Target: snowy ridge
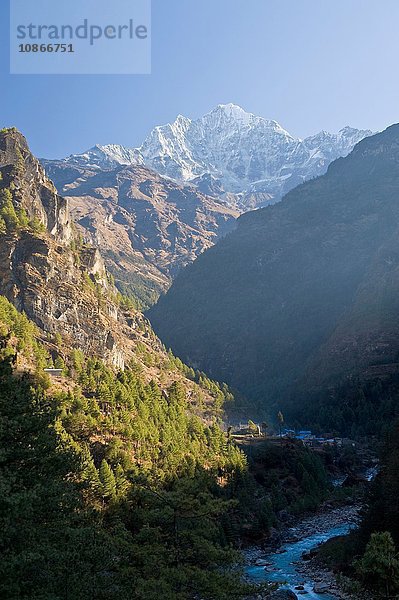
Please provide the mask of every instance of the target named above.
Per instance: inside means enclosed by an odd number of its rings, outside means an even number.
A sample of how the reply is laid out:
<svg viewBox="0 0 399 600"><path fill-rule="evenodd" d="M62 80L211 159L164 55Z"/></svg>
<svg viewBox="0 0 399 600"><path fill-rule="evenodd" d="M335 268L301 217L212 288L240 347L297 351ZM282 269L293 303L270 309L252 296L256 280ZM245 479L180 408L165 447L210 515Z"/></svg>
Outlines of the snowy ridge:
<svg viewBox="0 0 399 600"><path fill-rule="evenodd" d="M71 155L63 161L72 165L98 168L100 170L106 168L112 168L119 165L138 164L144 164L143 158L139 150L129 148L119 145L110 144L108 145L96 145L82 154Z"/></svg>

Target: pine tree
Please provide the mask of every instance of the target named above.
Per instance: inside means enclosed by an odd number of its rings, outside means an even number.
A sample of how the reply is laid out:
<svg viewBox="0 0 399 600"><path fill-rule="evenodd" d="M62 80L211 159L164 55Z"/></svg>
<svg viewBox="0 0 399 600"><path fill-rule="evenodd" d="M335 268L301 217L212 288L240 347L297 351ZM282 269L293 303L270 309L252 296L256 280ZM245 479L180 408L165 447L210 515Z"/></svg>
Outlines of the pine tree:
<svg viewBox="0 0 399 600"><path fill-rule="evenodd" d="M22 208L21 208L16 211L19 226L23 228L27 228L29 224L29 219L27 215L26 210Z"/></svg>
<svg viewBox="0 0 399 600"><path fill-rule="evenodd" d="M124 496L129 486L128 481L127 481L123 467L119 464L118 464L115 470L115 474L116 492L118 498Z"/></svg>
<svg viewBox="0 0 399 600"><path fill-rule="evenodd" d="M258 432L258 427L252 420L248 420L248 428L249 432L253 434L257 434Z"/></svg>
<svg viewBox="0 0 399 600"><path fill-rule="evenodd" d="M101 485L102 491L102 496L106 499L111 500L115 498L116 494L116 486L115 477L113 472L110 466L107 461L103 459L100 466L99 473L99 477Z"/></svg>
<svg viewBox="0 0 399 600"><path fill-rule="evenodd" d="M65 368L65 363L61 356L57 356L55 360L54 361L54 366L56 369L60 369L64 370Z"/></svg>

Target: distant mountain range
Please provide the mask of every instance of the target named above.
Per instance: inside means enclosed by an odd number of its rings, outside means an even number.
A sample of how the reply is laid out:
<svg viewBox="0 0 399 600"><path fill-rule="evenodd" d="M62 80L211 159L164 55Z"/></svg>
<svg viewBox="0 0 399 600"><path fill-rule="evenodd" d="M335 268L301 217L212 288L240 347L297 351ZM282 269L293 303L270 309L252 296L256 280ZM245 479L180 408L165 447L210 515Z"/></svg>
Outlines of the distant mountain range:
<svg viewBox="0 0 399 600"><path fill-rule="evenodd" d="M277 204L240 216L236 229L179 274L169 290L149 312L153 326L166 345L191 364L234 386L265 408L275 406L291 397L303 411L311 391L326 390L349 377L359 382L399 375L399 124L361 141L348 157L334 161L324 176L305 183L291 191ZM326 402L331 415L336 411L336 398L328 391ZM351 413L345 420L352 422L355 418ZM322 403L316 403L318 412Z"/></svg>
<svg viewBox="0 0 399 600"><path fill-rule="evenodd" d="M254 205L245 206L245 198L259 192L258 206L278 200L288 191L303 181L324 173L330 163L338 157L347 155L358 141L371 134L371 130L362 130L346 127L334 134L323 131L303 140L293 137L275 121L254 115L233 104L217 105L211 112L196 120L179 115L173 123L155 127L139 148L128 148L118 145L95 146L82 154L72 155L62 161L67 165L78 167L94 167L105 169L128 164L144 165L161 174L182 182L209 182L210 177L218 183L218 194L225 192L243 195L241 201L243 210L251 209ZM209 194L209 188L201 190Z"/></svg>
<svg viewBox="0 0 399 600"><path fill-rule="evenodd" d="M152 304L161 292L167 289L176 273L233 228L238 214L278 201L285 192L305 180L324 173L331 161L337 157L346 155L358 141L371 133L346 127L337 134L321 133L303 140L296 139L275 122L248 113L238 106L229 104L218 106L202 118L194 120L179 116L174 123L154 128L140 148L128 148L118 145L96 146L85 152L59 160L41 159L47 173L54 182L59 193L69 198L73 217L85 239L101 247L107 266L115 276L118 287L124 292L132 294L146 306Z"/></svg>

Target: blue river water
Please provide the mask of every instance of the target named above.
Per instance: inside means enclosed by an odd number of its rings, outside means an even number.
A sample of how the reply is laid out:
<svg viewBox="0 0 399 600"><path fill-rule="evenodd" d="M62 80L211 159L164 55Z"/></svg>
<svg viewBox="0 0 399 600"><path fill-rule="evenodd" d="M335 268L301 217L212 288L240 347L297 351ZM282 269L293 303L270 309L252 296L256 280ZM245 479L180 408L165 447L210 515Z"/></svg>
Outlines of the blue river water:
<svg viewBox="0 0 399 600"><path fill-rule="evenodd" d="M248 566L246 569L246 574L249 579L257 583L264 582L286 582L280 588L291 589L301 598L312 600L337 600L337 596L327 593L318 594L313 591L315 584L312 580L306 579L306 575L301 573L296 570L296 562L300 562L303 553L308 552L320 544L333 537L347 534L354 525L348 523L336 526L323 532L317 533L304 538L296 542L288 543L282 546L279 553L275 553L270 555L265 555L265 561L271 564L266 567L262 566ZM299 591L294 588L299 585L303 585L307 593L302 596Z"/></svg>

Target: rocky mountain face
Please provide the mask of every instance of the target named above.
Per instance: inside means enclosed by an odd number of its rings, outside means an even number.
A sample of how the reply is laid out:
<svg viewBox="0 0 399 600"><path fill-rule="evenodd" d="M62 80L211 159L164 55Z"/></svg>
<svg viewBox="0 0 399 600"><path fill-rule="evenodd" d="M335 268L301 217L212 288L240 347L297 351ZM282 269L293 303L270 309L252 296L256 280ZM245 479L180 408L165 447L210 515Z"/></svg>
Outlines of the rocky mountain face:
<svg viewBox="0 0 399 600"><path fill-rule="evenodd" d="M240 389L263 407L278 404L285 398L314 389L326 389L350 376L366 380L399 372L399 229L399 125L394 125L384 132L361 141L349 156L334 161L324 176L305 183L293 190L278 204L239 217L237 229L181 272L168 292L148 314L161 339L185 360Z"/></svg>
<svg viewBox="0 0 399 600"><path fill-rule="evenodd" d="M74 234L67 200L58 195L53 184L45 175L42 167L30 152L24 137L15 130L5 130L0 133L0 191L11 193L13 205L18 211L22 206L32 221L9 229L0 236L0 293L13 303L19 311L23 311L48 335L62 334L70 347L76 347L89 354L98 354L117 366L123 366L125 358L124 341L127 325L119 314L118 308L112 298L111 287L108 283L103 261L97 249L85 246L74 251ZM2 210L5 202L2 198Z"/></svg>
<svg viewBox="0 0 399 600"><path fill-rule="evenodd" d="M73 155L63 160L65 167L93 167L101 169L131 163L145 165L159 173L179 181L196 183L206 194L219 196L224 194L229 205L235 207L240 204L241 212L278 201L286 192L304 181L324 173L331 162L339 157L347 155L358 141L371 134L370 130L358 130L347 126L335 135L324 131L303 140L293 137L275 121L256 116L233 104L218 105L209 113L194 121L180 114L173 123L157 127L152 130L140 148L131 149L116 145L97 146L80 155Z"/></svg>
<svg viewBox="0 0 399 600"><path fill-rule="evenodd" d="M162 176L141 165L119 165L110 169L104 162L99 169L94 163L89 166L66 165L64 161L44 162L46 169L60 191L67 197L73 218L84 239L99 247L109 270L114 276L119 289L139 299L144 306L154 302L161 291L165 290L178 270L190 262L234 227L239 210L231 208L221 201L202 192L195 185L182 185Z"/></svg>

